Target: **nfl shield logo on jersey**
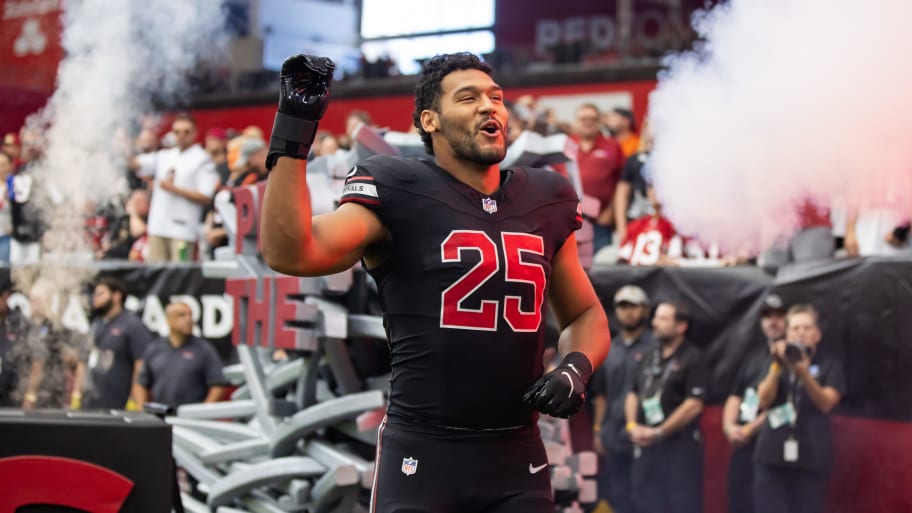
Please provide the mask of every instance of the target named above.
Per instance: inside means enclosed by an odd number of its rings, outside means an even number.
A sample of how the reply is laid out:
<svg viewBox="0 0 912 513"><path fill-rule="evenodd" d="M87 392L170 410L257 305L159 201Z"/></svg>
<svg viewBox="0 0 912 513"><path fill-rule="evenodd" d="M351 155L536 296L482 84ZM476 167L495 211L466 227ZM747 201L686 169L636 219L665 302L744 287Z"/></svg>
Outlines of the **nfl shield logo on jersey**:
<svg viewBox="0 0 912 513"><path fill-rule="evenodd" d="M409 457L403 459L402 468L401 467L402 472L406 475L412 475L416 473L417 469L418 460Z"/></svg>
<svg viewBox="0 0 912 513"><path fill-rule="evenodd" d="M495 200L490 198L482 198L483 210L491 214L497 212L497 204Z"/></svg>

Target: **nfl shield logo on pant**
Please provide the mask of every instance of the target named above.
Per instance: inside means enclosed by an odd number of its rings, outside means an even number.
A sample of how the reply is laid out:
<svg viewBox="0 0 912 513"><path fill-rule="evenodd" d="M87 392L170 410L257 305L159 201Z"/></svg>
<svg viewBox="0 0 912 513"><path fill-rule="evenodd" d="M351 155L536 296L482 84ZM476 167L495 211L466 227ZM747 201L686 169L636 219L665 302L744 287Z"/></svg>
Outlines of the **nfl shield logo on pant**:
<svg viewBox="0 0 912 513"><path fill-rule="evenodd" d="M417 469L418 460L409 457L403 459L401 470L406 475L412 475L416 473Z"/></svg>

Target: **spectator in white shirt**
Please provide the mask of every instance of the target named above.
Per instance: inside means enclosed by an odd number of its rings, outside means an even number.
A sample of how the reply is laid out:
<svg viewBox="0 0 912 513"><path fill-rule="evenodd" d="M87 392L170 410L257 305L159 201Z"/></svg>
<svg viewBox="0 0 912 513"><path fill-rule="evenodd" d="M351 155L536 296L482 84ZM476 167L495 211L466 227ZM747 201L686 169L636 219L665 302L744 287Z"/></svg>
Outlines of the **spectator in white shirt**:
<svg viewBox="0 0 912 513"><path fill-rule="evenodd" d="M172 133L176 142L175 147L137 156L132 163L138 168L141 176L151 177L154 184L148 219L148 251L147 262L183 261L195 259L197 254L197 245L202 223L202 213L209 204L219 182L219 178L215 166L207 152L196 142L197 130L195 122L188 115L178 115L172 125Z"/></svg>

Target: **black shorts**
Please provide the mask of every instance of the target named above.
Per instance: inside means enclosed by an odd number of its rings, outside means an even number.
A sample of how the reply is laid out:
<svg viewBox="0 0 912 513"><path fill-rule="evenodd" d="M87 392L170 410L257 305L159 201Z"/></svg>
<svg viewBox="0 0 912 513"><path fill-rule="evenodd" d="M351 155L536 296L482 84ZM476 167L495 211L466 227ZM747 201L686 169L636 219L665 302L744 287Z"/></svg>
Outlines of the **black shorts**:
<svg viewBox="0 0 912 513"><path fill-rule="evenodd" d="M387 418L380 424L370 513L554 513L555 509L550 483L550 471L545 450L537 426L523 427L505 431L464 431L425 427Z"/></svg>

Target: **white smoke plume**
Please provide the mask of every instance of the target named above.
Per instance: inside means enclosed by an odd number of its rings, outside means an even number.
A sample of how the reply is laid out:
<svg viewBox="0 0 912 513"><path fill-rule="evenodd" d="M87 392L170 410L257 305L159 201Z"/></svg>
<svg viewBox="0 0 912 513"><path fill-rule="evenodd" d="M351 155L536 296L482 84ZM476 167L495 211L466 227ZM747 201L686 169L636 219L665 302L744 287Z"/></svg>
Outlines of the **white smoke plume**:
<svg viewBox="0 0 912 513"><path fill-rule="evenodd" d="M89 204L101 204L112 197L126 192L125 174L130 140L139 119L153 108L153 103L186 98L189 93L186 77L201 60L217 58L225 47L224 16L220 2L215 0L127 0L120 2L101 0L69 0L64 3L64 25L62 40L65 56L59 66L56 89L45 109L30 119L27 125L44 133L43 156L30 171L45 194L36 196L49 226L44 242L48 252L39 273L21 273L36 278L50 273L62 292L76 290L92 274L83 258L84 270L77 270L76 255L87 253L83 217ZM56 266L66 266L67 272L54 272Z"/></svg>
<svg viewBox="0 0 912 513"><path fill-rule="evenodd" d="M866 209L895 206L907 217L912 208L912 68L905 62L912 54L912 32L907 25L912 16L912 3L908 0L870 0L862 3L843 0L731 0L695 17L694 27L702 39L695 51L670 57L650 100L649 121L656 138L649 168L665 213L681 231L732 250L747 249L756 252L797 229L797 207L808 198L821 205Z"/></svg>

